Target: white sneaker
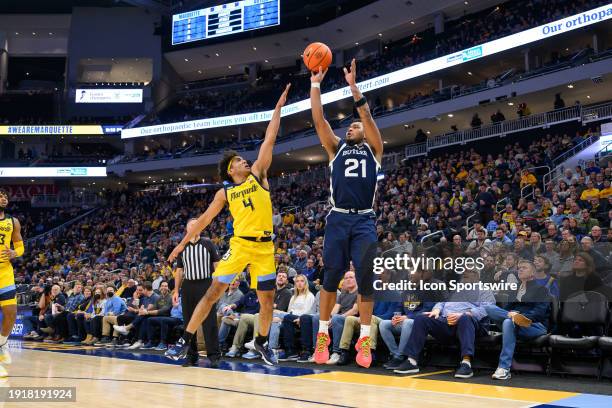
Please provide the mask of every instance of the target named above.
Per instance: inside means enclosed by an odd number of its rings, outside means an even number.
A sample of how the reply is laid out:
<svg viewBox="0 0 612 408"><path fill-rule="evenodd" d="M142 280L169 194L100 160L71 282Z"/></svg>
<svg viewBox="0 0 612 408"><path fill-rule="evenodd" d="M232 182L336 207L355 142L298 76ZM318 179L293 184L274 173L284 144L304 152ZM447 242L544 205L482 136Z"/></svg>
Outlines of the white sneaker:
<svg viewBox="0 0 612 408"><path fill-rule="evenodd" d="M249 352L241 356L243 357L241 358L250 359L248 360L260 358L260 354L258 352L254 351L249 351Z"/></svg>
<svg viewBox="0 0 612 408"><path fill-rule="evenodd" d="M0 366L0 378L4 378L8 377L8 373L6 369L1 365Z"/></svg>
<svg viewBox="0 0 612 408"><path fill-rule="evenodd" d="M253 340L249 342L244 345L247 349L255 351L255 341L253 338Z"/></svg>
<svg viewBox="0 0 612 408"><path fill-rule="evenodd" d="M334 352L326 363L328 365L336 365L338 362L340 358L340 354Z"/></svg>
<svg viewBox="0 0 612 408"><path fill-rule="evenodd" d="M10 353L9 354L9 349L8 340L4 345L0 347L0 363L9 365L12 363L12 359Z"/></svg>
<svg viewBox="0 0 612 408"><path fill-rule="evenodd" d="M314 363L315 361L314 353L309 357L308 362L309 363Z"/></svg>
<svg viewBox="0 0 612 408"><path fill-rule="evenodd" d="M239 356L239 350L237 346L232 345L230 349L225 355L227 357L233 358Z"/></svg>
<svg viewBox="0 0 612 408"><path fill-rule="evenodd" d="M502 380L506 380L511 378L511 374L509 369L505 369L500 367L498 367L492 376L493 379Z"/></svg>
<svg viewBox="0 0 612 408"><path fill-rule="evenodd" d="M127 330L125 325L122 326L118 325L113 325L113 329L117 331L119 333L123 335L127 335L129 332L129 330Z"/></svg>
<svg viewBox="0 0 612 408"><path fill-rule="evenodd" d="M139 340L137 341L127 348L127 350L133 350L141 348L144 344L142 341Z"/></svg>

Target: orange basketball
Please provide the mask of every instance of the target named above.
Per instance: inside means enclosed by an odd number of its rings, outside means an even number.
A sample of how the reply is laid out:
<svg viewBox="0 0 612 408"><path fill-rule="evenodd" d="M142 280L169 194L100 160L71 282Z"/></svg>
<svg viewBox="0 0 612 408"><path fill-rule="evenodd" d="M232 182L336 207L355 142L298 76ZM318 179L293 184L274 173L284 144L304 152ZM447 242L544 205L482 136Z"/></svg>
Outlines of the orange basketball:
<svg viewBox="0 0 612 408"><path fill-rule="evenodd" d="M303 54L303 60L307 68L311 71L318 71L320 66L324 71L329 67L332 61L332 54L330 48L326 45L320 42L314 42L307 46Z"/></svg>

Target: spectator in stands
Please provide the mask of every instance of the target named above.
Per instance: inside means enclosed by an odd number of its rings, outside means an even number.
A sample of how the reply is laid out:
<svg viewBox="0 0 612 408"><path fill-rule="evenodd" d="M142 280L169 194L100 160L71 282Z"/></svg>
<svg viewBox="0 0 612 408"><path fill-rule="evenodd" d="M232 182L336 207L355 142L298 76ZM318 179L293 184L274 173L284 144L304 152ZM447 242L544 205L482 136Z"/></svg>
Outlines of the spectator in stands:
<svg viewBox="0 0 612 408"><path fill-rule="evenodd" d="M491 116L491 121L493 124L505 121L505 117L502 112L498 109L497 112L492 115Z"/></svg>
<svg viewBox="0 0 612 408"><path fill-rule="evenodd" d="M523 102L519 104L519 108L517 111L519 118L522 118L526 116L530 116L531 114L531 112L529 108L525 102Z"/></svg>
<svg viewBox="0 0 612 408"><path fill-rule="evenodd" d="M357 301L357 284L354 272L350 271L345 273L342 283L342 290L331 312L330 326L330 330L332 334L332 353L326 364L331 365L336 365L340 358L340 343L345 321L348 316L356 316L358 312Z"/></svg>
<svg viewBox="0 0 612 408"><path fill-rule="evenodd" d="M549 260L545 255L539 254L534 257L533 263L535 267L535 272L534 281L548 290L551 295L558 299L560 294L558 282L556 278L550 275L551 267L552 266ZM519 279L520 277L520 269L519 271ZM520 261L519 263L519 269L520 267Z"/></svg>
<svg viewBox="0 0 612 408"><path fill-rule="evenodd" d="M593 241L594 244L597 244L601 242L607 242L607 237L602 235L602 231L600 226L596 225L594 225L591 229L590 237Z"/></svg>
<svg viewBox="0 0 612 408"><path fill-rule="evenodd" d="M494 210L494 206L496 203L494 196L488 191L487 184L483 182L479 186L479 192L475 199L477 202L478 210L480 218L480 223L486 226L490 219L492 219Z"/></svg>
<svg viewBox="0 0 612 408"><path fill-rule="evenodd" d="M471 120L471 126L473 129L477 129L481 127L482 125L482 121L479 116L478 113L474 113L474 114Z"/></svg>
<svg viewBox="0 0 612 408"><path fill-rule="evenodd" d="M431 311L437 300L443 301L444 294L432 291L418 291L407 291L402 294L403 301L394 311L392 319L384 319L379 322L379 330L381 337L389 350L391 359L383 367L388 370L394 370L400 367L406 358L404 354L411 334L415 317L423 313ZM411 282L441 282L433 278L433 271L420 268L416 270L410 277ZM399 342L395 340L399 335Z"/></svg>
<svg viewBox="0 0 612 408"><path fill-rule="evenodd" d="M587 188L583 190L581 194L580 195L580 200L584 202L589 200L592 198L599 198L600 193L600 189L596 188L593 181L589 180L586 185L587 185Z"/></svg>
<svg viewBox="0 0 612 408"><path fill-rule="evenodd" d="M460 344L462 360L455 374L456 378L468 378L473 376L471 361L474 354L474 343L476 337L487 335L488 332L484 324L487 316L485 306L495 304L495 298L492 292L485 290L466 290L452 294L448 302L437 303L430 312L415 316L412 332L405 351L407 358L394 373L407 374L420 372L417 361L429 334L443 342L447 342L458 339ZM470 282L474 283L479 280L479 272L475 270L465 270L462 281L466 283Z"/></svg>
<svg viewBox="0 0 612 408"><path fill-rule="evenodd" d="M561 93L556 93L555 95L554 106L554 110L565 108L565 103L563 99L561 97Z"/></svg>
<svg viewBox="0 0 612 408"><path fill-rule="evenodd" d="M111 343L112 339L110 337L110 331L114 324L116 324L116 317L128 310L124 300L115 294L115 287L112 285L107 285L106 290L107 298L105 302L100 321L100 325L102 333L102 339L98 342L93 344L97 346L104 346ZM109 316L113 319L109 321Z"/></svg>
<svg viewBox="0 0 612 408"><path fill-rule="evenodd" d="M95 318L102 316L102 314L106 300L102 295L103 291L101 287L96 287L94 291L93 300L84 311L84 313L77 316L77 324L81 326L87 334L85 339L81 344L88 345L92 345L98 341L101 335L101 331L95 323Z"/></svg>
<svg viewBox="0 0 612 408"><path fill-rule="evenodd" d="M299 357L295 351L295 332L301 316L313 313L315 305L315 296L308 290L308 282L305 276L298 274L294 280L294 292L290 299L286 315L282 318L281 330L283 341L284 351L279 354L279 361L297 361Z"/></svg>
<svg viewBox="0 0 612 408"><path fill-rule="evenodd" d="M592 257L588 253L582 252L577 252L573 260L573 266L570 275L561 278L560 283L560 300L564 301L576 293L586 291L600 291L604 285L600 277L595 272L595 264Z"/></svg>
<svg viewBox="0 0 612 408"><path fill-rule="evenodd" d="M511 294L509 303L502 308L492 304L484 306L487 315L502 331L503 336L502 347L498 367L491 378L499 380L506 380L511 378L510 372L517 338L527 340L535 338L547 333L550 314L550 305L549 292L534 280L536 271L534 264L528 261L520 261L518 267L518 273L520 285L516 291Z"/></svg>
<svg viewBox="0 0 612 408"><path fill-rule="evenodd" d="M484 228L480 227L477 231L477 239L470 243L466 250L466 254L470 255L474 255L479 253L486 246L492 242L487 237L486 239L487 234Z"/></svg>
<svg viewBox="0 0 612 408"><path fill-rule="evenodd" d="M241 322L246 325L243 330L246 332L249 326L254 326L254 321L257 317L256 316L259 312L259 307L260 307L256 292L254 289L250 289L234 304L229 305L228 311L232 311L227 316L223 318L219 331L219 344L223 347L232 326L238 328Z"/></svg>
<svg viewBox="0 0 612 408"><path fill-rule="evenodd" d="M179 297L177 301L172 300L172 306L169 316L163 316L159 314L150 318L146 322L147 337L151 343L155 337L156 328L159 326L160 330L159 342L155 348L155 350L160 351L166 350L172 331L176 326L183 324L183 319L181 297Z"/></svg>
<svg viewBox="0 0 612 408"><path fill-rule="evenodd" d="M92 301L92 289L89 287L85 287L82 294L83 298L81 300L72 311L72 312L67 315L67 320L69 336L68 341L65 341L64 344L72 344L77 345L86 338L86 334L77 323L78 315L85 313L85 310L88 308Z"/></svg>
<svg viewBox="0 0 612 408"><path fill-rule="evenodd" d="M153 291L152 284L149 280L143 283L143 294L138 302L139 306L137 314L131 322L121 325L117 324L112 327L121 335L129 335L131 330L136 329L136 336L139 336L142 327L142 332L146 328L143 324L146 319L149 315L149 312L155 309L155 306L160 296ZM141 341L137 340L127 349L137 349L145 344ZM142 337L144 339L144 333Z"/></svg>

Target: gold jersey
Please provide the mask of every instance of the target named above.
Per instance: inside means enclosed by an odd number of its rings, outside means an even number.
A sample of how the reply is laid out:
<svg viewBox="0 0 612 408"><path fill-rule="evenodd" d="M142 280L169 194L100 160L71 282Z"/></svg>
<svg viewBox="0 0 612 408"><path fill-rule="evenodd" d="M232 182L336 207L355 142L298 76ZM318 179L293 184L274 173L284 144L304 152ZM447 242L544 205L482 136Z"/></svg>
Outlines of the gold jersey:
<svg viewBox="0 0 612 408"><path fill-rule="evenodd" d="M13 218L9 216L5 215L4 218L0 219L0 247L6 247L10 248L11 244L12 234L14 229ZM10 266L10 261L8 262L4 262L0 260L0 265L6 264L8 263Z"/></svg>
<svg viewBox="0 0 612 408"><path fill-rule="evenodd" d="M251 173L244 182L240 184L234 184L228 183L224 186L230 212L233 218L234 236L260 238L272 236L273 228L273 224L272 220L273 214L270 192L262 186L259 180Z"/></svg>

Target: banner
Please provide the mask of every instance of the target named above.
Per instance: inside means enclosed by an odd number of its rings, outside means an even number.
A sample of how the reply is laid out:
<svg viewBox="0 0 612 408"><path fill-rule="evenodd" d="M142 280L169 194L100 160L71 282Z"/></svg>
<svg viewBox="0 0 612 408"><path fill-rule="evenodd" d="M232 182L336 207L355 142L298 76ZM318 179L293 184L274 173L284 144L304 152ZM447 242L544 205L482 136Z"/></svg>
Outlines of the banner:
<svg viewBox="0 0 612 408"><path fill-rule="evenodd" d="M5 125L0 127L0 135L91 135L114 134L120 133L123 127L119 125L47 125L23 126L21 125Z"/></svg>
<svg viewBox="0 0 612 408"><path fill-rule="evenodd" d="M36 177L53 178L80 177L106 177L106 167L0 167L0 178L32 178Z"/></svg>
<svg viewBox="0 0 612 408"><path fill-rule="evenodd" d="M385 87L414 78L508 50L607 20L612 18L612 5L608 5L533 28L483 44L383 75L358 83L358 87L362 92L366 92ZM269 121L273 111L268 111L180 122L136 128L122 130L121 135L122 139L180 132L191 131ZM322 104L329 104L352 96L348 86L322 95ZM307 99L283 107L281 113L282 117L309 110L311 100Z"/></svg>
<svg viewBox="0 0 612 408"><path fill-rule="evenodd" d="M143 99L143 89L76 89L75 98L75 103L142 103Z"/></svg>
<svg viewBox="0 0 612 408"><path fill-rule="evenodd" d="M5 185L1 187L8 191L9 199L10 202L29 202L33 196L38 195L53 195L57 194L59 190L57 186L53 184L41 184L29 185Z"/></svg>

